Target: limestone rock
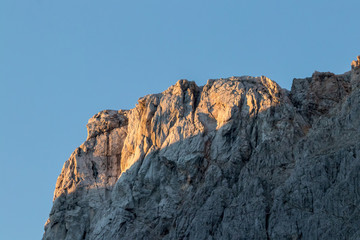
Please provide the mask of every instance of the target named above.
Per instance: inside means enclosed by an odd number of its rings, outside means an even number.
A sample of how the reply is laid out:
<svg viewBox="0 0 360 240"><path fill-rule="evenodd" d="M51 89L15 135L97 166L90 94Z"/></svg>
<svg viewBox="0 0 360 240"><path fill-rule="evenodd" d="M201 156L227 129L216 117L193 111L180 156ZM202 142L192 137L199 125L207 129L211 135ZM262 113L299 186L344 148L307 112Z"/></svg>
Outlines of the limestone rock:
<svg viewBox="0 0 360 240"><path fill-rule="evenodd" d="M359 239L360 209L360 157L360 95L357 59L351 71L342 75L315 72L311 78L295 79L290 93L266 77L236 77L209 80L205 86L199 87L193 81L181 80L162 93L148 95L140 99L134 109L123 111L102 111L88 121L88 139L78 148L65 163L56 185L53 207L45 227L44 239L270 239Z"/></svg>
<svg viewBox="0 0 360 240"><path fill-rule="evenodd" d="M352 69L356 69L360 67L360 56L357 56L357 60L352 61L351 65Z"/></svg>
<svg viewBox="0 0 360 240"><path fill-rule="evenodd" d="M359 57L358 55L357 60L353 61L351 64L352 69L351 70L351 81L353 88L358 88L360 85L360 55Z"/></svg>
<svg viewBox="0 0 360 240"><path fill-rule="evenodd" d="M315 119L322 115L327 113L331 108L342 100L351 90L350 78L350 74L348 73L341 75L336 75L332 73L328 72L324 73L319 72L315 72L311 78L299 79L294 79L291 90L291 98L294 105L300 112L301 115L305 117L311 122Z"/></svg>
<svg viewBox="0 0 360 240"><path fill-rule="evenodd" d="M127 116L127 111L121 110L117 111L111 110L105 110L95 115L89 120L87 125L88 135L88 139L95 137L106 132L110 132L111 130L115 128L119 128L120 126L127 125L128 120L126 114Z"/></svg>

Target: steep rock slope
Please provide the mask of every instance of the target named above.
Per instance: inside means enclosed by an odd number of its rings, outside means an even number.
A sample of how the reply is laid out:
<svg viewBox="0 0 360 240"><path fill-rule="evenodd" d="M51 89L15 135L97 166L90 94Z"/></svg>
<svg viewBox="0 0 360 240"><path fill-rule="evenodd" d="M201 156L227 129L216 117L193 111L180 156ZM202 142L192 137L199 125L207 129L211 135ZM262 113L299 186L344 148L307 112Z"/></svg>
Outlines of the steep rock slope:
<svg viewBox="0 0 360 240"><path fill-rule="evenodd" d="M356 239L360 237L358 229L360 222L359 154L360 94L359 86L359 60L352 62L352 71L341 75L315 72L311 78L295 79L290 92L279 87L276 83L265 77L234 77L226 79L209 80L205 86L199 87L193 82L182 79L163 93L148 95L140 99L135 109L124 111L103 110L88 121L88 139L76 150L65 164L56 184L53 207L45 227L44 239L302 239Z"/></svg>

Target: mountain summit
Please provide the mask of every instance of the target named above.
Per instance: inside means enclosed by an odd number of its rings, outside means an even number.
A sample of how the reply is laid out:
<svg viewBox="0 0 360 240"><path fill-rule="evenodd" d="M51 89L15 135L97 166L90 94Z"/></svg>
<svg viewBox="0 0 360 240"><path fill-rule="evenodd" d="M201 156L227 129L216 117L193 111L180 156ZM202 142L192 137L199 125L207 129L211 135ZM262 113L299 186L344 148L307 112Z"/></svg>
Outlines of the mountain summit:
<svg viewBox="0 0 360 240"><path fill-rule="evenodd" d="M275 82L265 77L235 77L209 80L205 86L197 86L193 81L181 80L162 93L148 95L139 99L135 108L130 110L105 110L93 116L87 124L88 134L87 140L75 150L65 163L56 184L53 207L45 227L44 240L64 239L68 240L133 239L345 239L360 239L360 57L351 64L351 71L341 75L330 73L315 72L310 78L294 79L291 91L282 88Z"/></svg>

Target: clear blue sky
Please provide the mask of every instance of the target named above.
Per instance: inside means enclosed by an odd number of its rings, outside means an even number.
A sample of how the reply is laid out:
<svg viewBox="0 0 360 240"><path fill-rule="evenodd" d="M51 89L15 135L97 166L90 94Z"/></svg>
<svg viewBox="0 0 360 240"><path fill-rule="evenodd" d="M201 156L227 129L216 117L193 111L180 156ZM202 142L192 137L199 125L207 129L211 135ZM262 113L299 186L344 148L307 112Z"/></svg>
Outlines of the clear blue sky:
<svg viewBox="0 0 360 240"><path fill-rule="evenodd" d="M350 70L350 63L360 52L359 10L360 1L303 0L261 1L163 0L130 1L112 0L101 1L87 0L0 0L0 103L2 114L0 121L1 130L0 141L0 184L1 189L0 206L0 239L22 240L27 239L41 239L43 232L43 226L51 209L54 187L62 166L74 149L86 139L86 120L99 111L105 109L128 109L133 107L139 97L147 94L161 92L181 78L197 81L198 85L204 85L207 79L242 75L267 76L289 90L293 78L311 76L314 70L341 73Z"/></svg>

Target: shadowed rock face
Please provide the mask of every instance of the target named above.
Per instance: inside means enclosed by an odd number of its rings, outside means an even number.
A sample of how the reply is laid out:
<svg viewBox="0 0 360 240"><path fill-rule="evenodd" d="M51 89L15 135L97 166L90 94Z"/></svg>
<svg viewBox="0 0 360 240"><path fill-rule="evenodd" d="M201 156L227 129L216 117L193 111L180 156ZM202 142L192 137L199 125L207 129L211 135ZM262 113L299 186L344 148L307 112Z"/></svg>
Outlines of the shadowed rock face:
<svg viewBox="0 0 360 240"><path fill-rule="evenodd" d="M225 79L209 80L205 86L199 87L193 82L181 80L162 93L149 95L140 99L134 109L123 111L105 110L95 115L88 123L88 138L66 161L56 184L53 207L45 227L44 239L245 239L360 239L360 221L360 158L360 97L358 60L353 62L351 71L342 75L315 72L311 78L295 79L290 93L266 77L234 77Z"/></svg>

